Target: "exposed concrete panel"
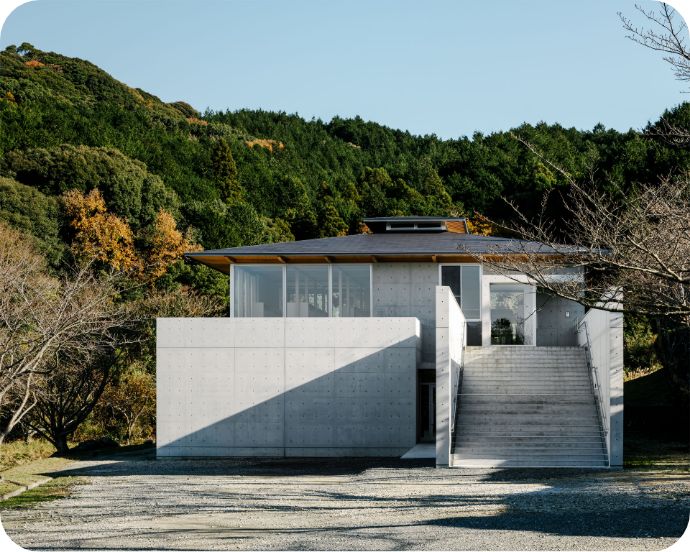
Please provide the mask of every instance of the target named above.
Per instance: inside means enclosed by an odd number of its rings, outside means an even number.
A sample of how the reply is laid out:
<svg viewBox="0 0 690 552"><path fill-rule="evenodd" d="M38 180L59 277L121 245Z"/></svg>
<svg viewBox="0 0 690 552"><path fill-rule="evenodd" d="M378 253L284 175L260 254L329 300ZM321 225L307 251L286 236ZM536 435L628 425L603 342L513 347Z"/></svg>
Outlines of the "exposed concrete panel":
<svg viewBox="0 0 690 552"><path fill-rule="evenodd" d="M162 456L335 456L400 455L416 444L416 369L420 353L420 323L416 318L250 319L230 319L170 318L157 320L157 455Z"/></svg>
<svg viewBox="0 0 690 552"><path fill-rule="evenodd" d="M449 466L451 458L451 446L455 401L462 370L462 357L464 349L465 318L449 286L436 286L436 319L435 323L436 365L436 463L438 467Z"/></svg>
<svg viewBox="0 0 690 552"><path fill-rule="evenodd" d="M381 317L415 317L419 319L421 324L422 350L422 362L434 362L435 356L435 315L434 311L435 297L435 288L439 283L439 269L437 263L377 263L372 266L372 281L373 315Z"/></svg>
<svg viewBox="0 0 690 552"><path fill-rule="evenodd" d="M536 316L537 320L536 341L536 346L577 346L577 324L585 315L584 306L573 301L537 291L536 302L537 311Z"/></svg>

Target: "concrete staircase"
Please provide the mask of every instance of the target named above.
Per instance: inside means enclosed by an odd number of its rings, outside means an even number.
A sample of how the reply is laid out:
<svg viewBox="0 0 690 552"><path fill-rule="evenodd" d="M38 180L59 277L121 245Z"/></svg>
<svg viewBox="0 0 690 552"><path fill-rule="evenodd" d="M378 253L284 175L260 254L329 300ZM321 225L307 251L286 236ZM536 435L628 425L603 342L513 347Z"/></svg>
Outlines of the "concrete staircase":
<svg viewBox="0 0 690 552"><path fill-rule="evenodd" d="M589 377L584 349L574 347L494 346L495 347L466 347L462 384L457 397L458 402L452 446L452 467L608 467L605 442Z"/></svg>

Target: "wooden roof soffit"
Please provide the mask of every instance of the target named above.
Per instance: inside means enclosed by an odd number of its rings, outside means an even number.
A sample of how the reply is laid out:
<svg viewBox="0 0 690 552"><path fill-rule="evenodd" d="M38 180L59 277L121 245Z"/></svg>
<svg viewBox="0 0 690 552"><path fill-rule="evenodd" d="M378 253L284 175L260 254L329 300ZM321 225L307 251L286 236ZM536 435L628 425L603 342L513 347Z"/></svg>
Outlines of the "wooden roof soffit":
<svg viewBox="0 0 690 552"><path fill-rule="evenodd" d="M473 254L457 252L459 253L427 254L420 253L393 255L352 254L314 255L256 255L252 256L242 255L196 255L188 259L228 274L230 264L308 264L341 263L421 262L440 263L475 263L479 261L497 262L509 258L513 261L528 261L530 256L520 253L497 254L493 253ZM544 257L553 257L553 255L544 254Z"/></svg>

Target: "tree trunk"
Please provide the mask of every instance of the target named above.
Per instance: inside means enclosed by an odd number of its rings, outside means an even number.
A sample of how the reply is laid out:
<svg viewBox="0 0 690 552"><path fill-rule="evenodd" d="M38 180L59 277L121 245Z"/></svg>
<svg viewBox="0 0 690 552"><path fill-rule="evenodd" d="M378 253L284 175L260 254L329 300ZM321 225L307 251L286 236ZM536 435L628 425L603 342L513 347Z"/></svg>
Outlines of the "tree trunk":
<svg viewBox="0 0 690 552"><path fill-rule="evenodd" d="M54 435L54 443L53 443L56 448L56 456L64 456L69 452L69 448L67 440L67 435L65 434Z"/></svg>
<svg viewBox="0 0 690 552"><path fill-rule="evenodd" d="M658 323L658 337L656 341L656 350L662 364L667 371L679 396L683 403L687 404L690 397L690 327L672 321L660 319Z"/></svg>

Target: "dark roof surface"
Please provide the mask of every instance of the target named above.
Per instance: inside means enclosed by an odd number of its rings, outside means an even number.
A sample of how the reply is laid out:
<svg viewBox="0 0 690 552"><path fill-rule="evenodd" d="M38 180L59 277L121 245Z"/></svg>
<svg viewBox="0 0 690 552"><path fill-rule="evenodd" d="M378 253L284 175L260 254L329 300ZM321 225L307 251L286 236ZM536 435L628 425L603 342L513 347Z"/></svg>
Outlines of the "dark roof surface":
<svg viewBox="0 0 690 552"><path fill-rule="evenodd" d="M514 239L444 232L436 233L398 233L364 234L257 245L204 251L185 255L190 258L196 257L223 256L239 257L246 256L281 256L297 255L301 256L318 255L383 255L466 254L510 254L528 252L549 254L556 252L543 244Z"/></svg>

